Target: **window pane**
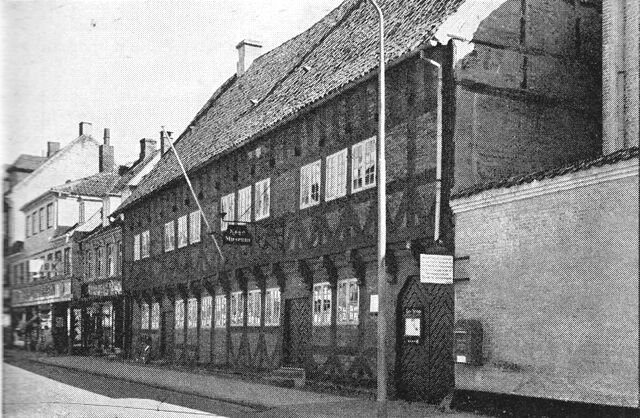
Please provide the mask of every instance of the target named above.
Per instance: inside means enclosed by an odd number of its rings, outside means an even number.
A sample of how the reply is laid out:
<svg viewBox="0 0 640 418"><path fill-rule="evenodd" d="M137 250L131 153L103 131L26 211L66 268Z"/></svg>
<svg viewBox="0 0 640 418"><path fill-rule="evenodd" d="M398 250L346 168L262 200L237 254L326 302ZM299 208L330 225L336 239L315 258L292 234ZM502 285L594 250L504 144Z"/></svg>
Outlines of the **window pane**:
<svg viewBox="0 0 640 418"><path fill-rule="evenodd" d="M221 212L225 213L224 219L221 219L221 231L226 231L227 227L229 221L235 221L235 197L234 192L225 196L221 200Z"/></svg>
<svg viewBox="0 0 640 418"><path fill-rule="evenodd" d="M238 220L244 222L251 222L251 185L242 189L238 193Z"/></svg>
<svg viewBox="0 0 640 418"><path fill-rule="evenodd" d="M201 226L201 215L200 210L190 213L190 220L189 218L190 228L189 235L190 243L195 243L200 242Z"/></svg>
<svg viewBox="0 0 640 418"><path fill-rule="evenodd" d="M188 244L187 223L187 215L184 215L178 219L178 248L182 248Z"/></svg>
<svg viewBox="0 0 640 418"><path fill-rule="evenodd" d="M174 223L175 222L171 221L165 224L165 252L172 251L175 247L175 236Z"/></svg>

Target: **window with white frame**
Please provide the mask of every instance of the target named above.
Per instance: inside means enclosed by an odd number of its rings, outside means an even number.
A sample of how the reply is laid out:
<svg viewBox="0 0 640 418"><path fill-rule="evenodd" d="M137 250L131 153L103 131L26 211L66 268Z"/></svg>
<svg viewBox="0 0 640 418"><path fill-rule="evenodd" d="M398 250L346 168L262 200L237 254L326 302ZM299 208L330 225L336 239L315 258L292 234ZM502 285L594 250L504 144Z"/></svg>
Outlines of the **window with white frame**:
<svg viewBox="0 0 640 418"><path fill-rule="evenodd" d="M280 323L280 288L271 288L266 290L265 299L265 326L278 326Z"/></svg>
<svg viewBox="0 0 640 418"><path fill-rule="evenodd" d="M346 195L347 165L347 148L340 151L327 157L326 162L325 200L327 201L335 199Z"/></svg>
<svg viewBox="0 0 640 418"><path fill-rule="evenodd" d="M184 327L185 309L184 301L181 299L179 299L175 301L175 329L183 329Z"/></svg>
<svg viewBox="0 0 640 418"><path fill-rule="evenodd" d="M301 167L300 190L300 208L303 209L318 204L320 200L321 162L320 160Z"/></svg>
<svg viewBox="0 0 640 418"><path fill-rule="evenodd" d="M216 295L215 300L215 313L214 317L215 323L215 328L226 328L227 318L227 300L226 295Z"/></svg>
<svg viewBox="0 0 640 418"><path fill-rule="evenodd" d="M350 324L357 325L359 320L359 288L357 280L356 278L338 281L337 296L337 324L348 325Z"/></svg>
<svg viewBox="0 0 640 418"><path fill-rule="evenodd" d="M371 138L356 144L352 148L352 192L356 192L362 190L375 186L376 182L376 137Z"/></svg>
<svg viewBox="0 0 640 418"><path fill-rule="evenodd" d="M160 306L159 302L154 302L151 306L151 329L154 330L159 330L160 326L159 327L160 321Z"/></svg>
<svg viewBox="0 0 640 418"><path fill-rule="evenodd" d="M314 285L313 290L313 325L330 325L331 321L331 289L328 283L320 283Z"/></svg>
<svg viewBox="0 0 640 418"><path fill-rule="evenodd" d="M187 215L185 215L178 218L178 248L182 248L188 244L188 240L187 219Z"/></svg>
<svg viewBox="0 0 640 418"><path fill-rule="evenodd" d="M145 330L149 329L149 321L150 317L149 306L145 301L141 305L141 329Z"/></svg>
<svg viewBox="0 0 640 418"><path fill-rule="evenodd" d="M255 183L255 219L258 220L263 219L270 216L270 179L268 178Z"/></svg>
<svg viewBox="0 0 640 418"><path fill-rule="evenodd" d="M139 260L140 260L140 234L139 234L134 235L133 251L133 255L134 261Z"/></svg>
<svg viewBox="0 0 640 418"><path fill-rule="evenodd" d="M242 326L244 318L244 296L243 292L231 292L230 309L230 326Z"/></svg>
<svg viewBox="0 0 640 418"><path fill-rule="evenodd" d="M197 328L197 315L198 311L197 300L196 298L189 298L187 301L187 324L188 328Z"/></svg>
<svg viewBox="0 0 640 418"><path fill-rule="evenodd" d="M200 242L201 228L201 214L199 210L194 212L190 213L189 218L189 239L191 244L195 243Z"/></svg>
<svg viewBox="0 0 640 418"><path fill-rule="evenodd" d="M175 233L174 220L169 222L165 223L164 234L164 251L167 252L174 250L175 246Z"/></svg>
<svg viewBox="0 0 640 418"><path fill-rule="evenodd" d="M247 319L247 326L260 326L261 306L261 290L252 290L248 292L247 311L248 318Z"/></svg>
<svg viewBox="0 0 640 418"><path fill-rule="evenodd" d="M201 328L211 328L212 322L212 296L203 296L201 300Z"/></svg>
<svg viewBox="0 0 640 418"><path fill-rule="evenodd" d="M141 237L141 258L148 258L150 255L150 232L151 231L147 230L142 232Z"/></svg>
<svg viewBox="0 0 640 418"><path fill-rule="evenodd" d="M247 222L251 222L251 213L252 209L251 200L251 186L249 186L239 190L238 195L238 221Z"/></svg>
<svg viewBox="0 0 640 418"><path fill-rule="evenodd" d="M221 231L225 231L227 228L228 222L235 220L235 193L230 194L226 195L221 198L221 207L220 212L226 215L221 219Z"/></svg>

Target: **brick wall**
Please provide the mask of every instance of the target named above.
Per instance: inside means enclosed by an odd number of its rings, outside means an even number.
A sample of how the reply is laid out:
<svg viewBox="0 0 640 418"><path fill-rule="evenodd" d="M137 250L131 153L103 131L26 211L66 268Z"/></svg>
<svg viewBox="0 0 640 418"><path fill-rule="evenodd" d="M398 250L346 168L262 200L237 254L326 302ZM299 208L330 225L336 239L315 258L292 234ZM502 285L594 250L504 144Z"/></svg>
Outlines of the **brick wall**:
<svg viewBox="0 0 640 418"><path fill-rule="evenodd" d="M456 384L458 388L628 406L638 406L638 159L530 184L494 191L454 201L456 256L469 256L470 281L456 283L456 319L479 319L484 327L483 366L456 365ZM464 210L464 202L484 202L485 206ZM545 194L513 200L539 191Z"/></svg>

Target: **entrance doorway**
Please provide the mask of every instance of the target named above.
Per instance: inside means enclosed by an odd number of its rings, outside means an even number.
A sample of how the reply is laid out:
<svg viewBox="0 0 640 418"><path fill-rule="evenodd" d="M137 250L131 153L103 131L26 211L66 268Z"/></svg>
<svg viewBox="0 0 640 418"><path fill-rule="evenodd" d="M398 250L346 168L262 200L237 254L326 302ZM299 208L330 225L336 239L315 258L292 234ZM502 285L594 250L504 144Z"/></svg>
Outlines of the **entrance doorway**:
<svg viewBox="0 0 640 418"><path fill-rule="evenodd" d="M420 283L418 275L408 278L399 295L397 307L397 343L398 351L396 368L399 372L397 386L399 396L405 400L435 403L440 402L453 387L454 383L453 356L452 358L453 342L454 304L453 285Z"/></svg>
<svg viewBox="0 0 640 418"><path fill-rule="evenodd" d="M308 348L312 335L311 328L312 324L311 303L308 297L289 299L285 300L284 331L283 351L284 353L284 364L295 367L304 367L308 354L309 356Z"/></svg>

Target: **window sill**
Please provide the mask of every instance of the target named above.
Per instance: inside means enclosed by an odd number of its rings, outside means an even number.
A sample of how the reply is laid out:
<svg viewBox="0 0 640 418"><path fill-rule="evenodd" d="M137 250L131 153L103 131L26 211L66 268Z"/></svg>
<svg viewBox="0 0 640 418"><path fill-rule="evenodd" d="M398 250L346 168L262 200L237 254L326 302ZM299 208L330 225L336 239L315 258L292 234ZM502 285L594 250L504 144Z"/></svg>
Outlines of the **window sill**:
<svg viewBox="0 0 640 418"><path fill-rule="evenodd" d="M374 183L369 185L363 186L359 188L356 189L352 187L351 194L359 193L358 192L370 189L376 187L376 183L374 181Z"/></svg>

